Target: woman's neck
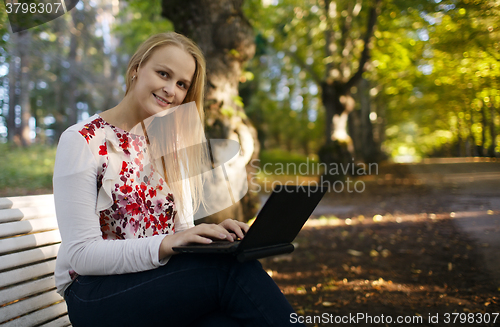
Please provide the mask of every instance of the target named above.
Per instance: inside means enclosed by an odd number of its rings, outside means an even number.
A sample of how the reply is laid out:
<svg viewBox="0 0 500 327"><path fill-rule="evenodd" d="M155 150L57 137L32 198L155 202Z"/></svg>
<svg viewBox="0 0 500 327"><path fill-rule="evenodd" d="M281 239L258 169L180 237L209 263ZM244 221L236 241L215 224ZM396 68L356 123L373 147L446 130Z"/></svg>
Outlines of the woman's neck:
<svg viewBox="0 0 500 327"><path fill-rule="evenodd" d="M127 95L122 100L118 105L99 114L101 118L105 120L108 123L121 129L126 131L130 131L133 127L140 123L142 119L139 115L140 111Z"/></svg>

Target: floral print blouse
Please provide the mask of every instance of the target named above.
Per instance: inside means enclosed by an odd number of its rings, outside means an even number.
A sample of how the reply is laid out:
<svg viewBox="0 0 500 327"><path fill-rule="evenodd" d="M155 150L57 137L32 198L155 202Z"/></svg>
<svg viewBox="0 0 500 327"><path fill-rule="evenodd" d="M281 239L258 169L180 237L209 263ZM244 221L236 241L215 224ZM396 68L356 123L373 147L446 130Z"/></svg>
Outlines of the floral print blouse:
<svg viewBox="0 0 500 327"><path fill-rule="evenodd" d="M194 226L192 208L176 208L174 197L168 186L149 161L148 148L144 137L130 133L107 123L97 114L88 119L71 127L62 134L58 146L53 180L56 214L62 241L57 257L55 273L57 289L61 296L77 275L103 275L118 274L148 270L166 264L169 258L159 261L159 247L165 235L169 235Z"/></svg>
<svg viewBox="0 0 500 327"><path fill-rule="evenodd" d="M94 147L98 149L98 160L97 189L105 188L102 196L112 198L111 206L99 212L101 231L104 239L115 239L138 238L162 234L172 234L176 231L173 222L177 213L172 192L168 192L168 187L163 180L155 171L152 165L144 166L148 156L145 136L134 135L109 124L99 117L85 125L79 132L89 143L93 142L96 132L102 129L109 128L113 133L107 133L105 140L98 139ZM114 174L112 180L104 178L108 169L111 152L122 153L122 157L118 175Z"/></svg>

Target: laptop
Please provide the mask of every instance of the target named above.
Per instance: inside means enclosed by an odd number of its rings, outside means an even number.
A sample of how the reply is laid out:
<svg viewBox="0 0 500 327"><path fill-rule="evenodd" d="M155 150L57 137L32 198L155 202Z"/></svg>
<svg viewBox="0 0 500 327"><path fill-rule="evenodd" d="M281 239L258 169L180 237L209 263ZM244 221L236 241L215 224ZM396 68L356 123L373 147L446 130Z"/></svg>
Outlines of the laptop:
<svg viewBox="0 0 500 327"><path fill-rule="evenodd" d="M224 241L215 241L209 244L190 244L173 248L174 251L182 253L226 253L235 255L240 262L281 254L290 253L294 250L293 241L326 192L326 187L317 187L290 185L277 185L259 213L243 239L234 242Z"/></svg>

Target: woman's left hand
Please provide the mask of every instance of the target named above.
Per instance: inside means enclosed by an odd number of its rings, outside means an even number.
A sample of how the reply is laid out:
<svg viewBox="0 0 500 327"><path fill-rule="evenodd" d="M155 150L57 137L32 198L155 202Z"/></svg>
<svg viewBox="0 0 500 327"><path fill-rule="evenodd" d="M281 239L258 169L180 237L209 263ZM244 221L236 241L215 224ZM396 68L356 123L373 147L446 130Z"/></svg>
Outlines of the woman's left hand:
<svg viewBox="0 0 500 327"><path fill-rule="evenodd" d="M224 228L229 232L231 233L231 236L233 236L233 240L238 238L243 239L244 235L245 235L249 228L249 227L246 223L234 220L235 219L227 219L222 222L218 225Z"/></svg>

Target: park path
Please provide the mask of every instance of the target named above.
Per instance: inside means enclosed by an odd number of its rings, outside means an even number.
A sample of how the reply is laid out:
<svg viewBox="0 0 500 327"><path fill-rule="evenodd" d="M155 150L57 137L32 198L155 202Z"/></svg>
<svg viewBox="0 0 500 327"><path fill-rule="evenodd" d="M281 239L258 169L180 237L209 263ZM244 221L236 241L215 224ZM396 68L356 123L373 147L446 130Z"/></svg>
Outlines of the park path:
<svg viewBox="0 0 500 327"><path fill-rule="evenodd" d="M335 216L342 219L363 215L370 218L376 215L388 215L406 217L421 215L432 217L450 218L453 224L475 244L491 277L500 288L500 227L500 162L475 162L469 159L439 159L429 160L424 163L389 165L381 166L377 176L368 177L365 182L367 187L365 194L336 194L332 192L327 194L315 210L312 218L306 224L311 225L318 224L318 218ZM268 196L263 195L262 201Z"/></svg>

